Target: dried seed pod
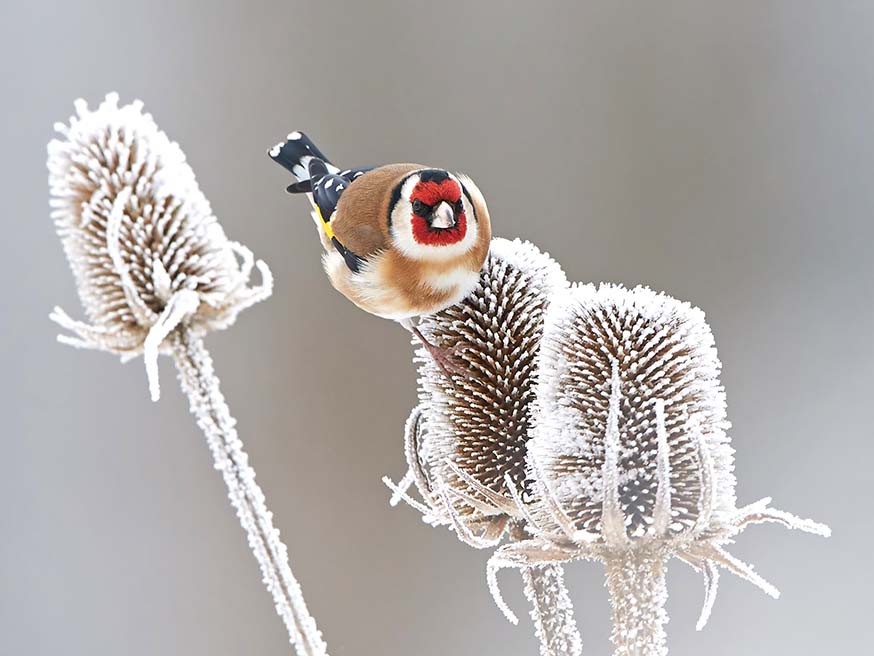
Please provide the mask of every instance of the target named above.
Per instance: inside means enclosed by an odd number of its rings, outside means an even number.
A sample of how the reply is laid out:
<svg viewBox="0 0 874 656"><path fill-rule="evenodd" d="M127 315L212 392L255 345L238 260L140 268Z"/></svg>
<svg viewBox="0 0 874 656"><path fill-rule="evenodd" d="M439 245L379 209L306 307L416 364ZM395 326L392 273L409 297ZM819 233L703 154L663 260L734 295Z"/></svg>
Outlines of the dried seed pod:
<svg viewBox="0 0 874 656"><path fill-rule="evenodd" d="M526 484L525 458L530 422L530 407L534 399L534 370L543 329L544 316L551 297L568 286L559 264L527 242L494 239L477 288L462 302L421 320L419 328L429 341L454 352L461 370L447 377L423 348L418 351L420 403L411 414L405 429L406 454L409 470L399 485L383 479L394 492L392 506L403 498L434 525L449 524L461 540L477 548L495 547L508 533L511 542L526 537L520 521L519 492ZM524 590L532 605L532 616L543 656L580 656L581 643L560 564L523 570ZM420 502L407 495L407 488L414 483L424 501Z"/></svg>
<svg viewBox="0 0 874 656"><path fill-rule="evenodd" d="M700 309L640 287L630 291L613 285L587 286L570 291L551 315L541 353L536 425L529 448L540 486L547 488L581 538L590 541L610 541L615 533L617 544L648 536L679 537L723 524L735 510L732 452L728 442L724 391L719 381L720 364L711 332ZM670 486L660 488L665 467L670 475ZM533 511L541 516L549 510L540 505ZM605 503L614 516L604 516ZM621 512L622 526L616 523Z"/></svg>
<svg viewBox="0 0 874 656"><path fill-rule="evenodd" d="M111 93L96 111L89 111L83 100L76 103L78 118L72 118L70 126L55 125L65 138L49 143L49 177L54 218L77 283L80 297L93 326L74 321L56 307L52 317L79 337L58 339L76 346L106 350L128 357L144 352L153 398L157 398L157 356L160 348L173 354L182 387L227 488L228 496L261 569L262 577L298 656L326 656L328 651L289 565L288 556L242 444L202 336L207 331L229 326L241 309L270 295L271 275L264 262L257 262L264 282L258 289L246 286L254 262L250 251L226 239L178 146L168 140L138 102L119 108L117 95Z"/></svg>
<svg viewBox="0 0 874 656"><path fill-rule="evenodd" d="M226 238L178 145L168 139L138 101L119 108L117 94L109 94L96 110L89 110L82 99L75 103L77 115L71 118L69 126L58 123L54 128L64 136L48 144L48 162L52 215L76 281L81 301L91 325L73 320L57 307L51 318L78 336L58 338L75 346L107 350L129 358L144 352L153 398L158 396L156 356L159 350L169 350L168 334L183 320L195 335L229 326L242 309L269 296L272 284L269 269L262 261L254 262L250 250ZM258 287L247 286L253 263L259 268L264 283Z"/></svg>
<svg viewBox="0 0 874 656"><path fill-rule="evenodd" d="M614 285L572 287L552 301L548 310L540 355L532 437L528 445L529 475L534 482L530 503L523 504L531 538L500 547L490 561L488 580L497 594L496 571L503 567L521 567L579 559L598 559L605 563L613 607L615 653L657 655L667 654L664 631L666 590L663 566L674 555L703 573L707 588L699 629L705 623L715 596L718 565L740 575L776 597L776 589L722 548L749 523L772 521L820 535L829 535L828 527L768 507L769 498L737 510L732 450L726 436L725 403L713 337L699 309L641 287L630 291Z"/></svg>
<svg viewBox="0 0 874 656"><path fill-rule="evenodd" d="M479 286L463 301L423 320L418 326L428 340L454 352L462 370L446 377L424 350L418 350L420 398L426 435L422 442L430 479L446 482L449 505L460 515L475 523L484 516L516 515L515 504L507 488L506 475L520 488L525 480L525 444L528 438L530 405L534 397L533 374L543 328L543 317L552 294L568 286L560 265L529 243L496 239L481 274Z"/></svg>

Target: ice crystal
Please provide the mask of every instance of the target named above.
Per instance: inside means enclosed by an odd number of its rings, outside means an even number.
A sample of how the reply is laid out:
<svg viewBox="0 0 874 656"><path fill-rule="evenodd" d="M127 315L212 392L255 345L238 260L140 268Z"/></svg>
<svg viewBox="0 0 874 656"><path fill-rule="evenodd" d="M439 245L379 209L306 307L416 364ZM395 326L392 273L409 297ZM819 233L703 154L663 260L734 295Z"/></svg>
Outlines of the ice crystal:
<svg viewBox="0 0 874 656"><path fill-rule="evenodd" d="M67 125L59 123L54 126L62 136L48 144L48 163L52 216L77 283L80 298L91 324L75 321L57 307L51 317L77 337L60 336L59 340L76 346L111 351L128 358L144 354L153 399L158 399L157 352L170 350L169 334L183 321L196 335L229 326L242 309L269 296L272 284L269 268L245 247L227 239L179 146L159 130L150 114L143 113L141 101L119 107L117 94L111 94L94 110L89 110L84 100L75 101L76 113ZM247 286L253 265L259 268L263 282L258 288Z"/></svg>

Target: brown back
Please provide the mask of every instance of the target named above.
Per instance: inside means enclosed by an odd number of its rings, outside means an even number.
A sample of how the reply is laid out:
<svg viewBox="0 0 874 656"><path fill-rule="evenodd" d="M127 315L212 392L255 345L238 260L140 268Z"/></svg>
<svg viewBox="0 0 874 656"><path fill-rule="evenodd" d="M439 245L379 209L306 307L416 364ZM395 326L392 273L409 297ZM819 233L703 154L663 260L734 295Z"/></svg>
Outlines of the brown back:
<svg viewBox="0 0 874 656"><path fill-rule="evenodd" d="M333 231L337 238L344 246L365 259L379 251L388 249L391 243L388 228L389 212L392 192L408 173L427 167L416 164L407 163L386 165L368 172L357 179L341 195L332 223Z"/></svg>

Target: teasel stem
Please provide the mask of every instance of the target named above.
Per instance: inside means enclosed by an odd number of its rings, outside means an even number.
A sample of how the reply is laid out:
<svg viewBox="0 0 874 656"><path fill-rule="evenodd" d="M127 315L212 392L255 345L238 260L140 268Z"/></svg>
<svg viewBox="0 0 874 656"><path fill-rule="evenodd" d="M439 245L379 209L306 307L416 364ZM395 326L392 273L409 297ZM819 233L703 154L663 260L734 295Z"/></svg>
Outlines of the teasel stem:
<svg viewBox="0 0 874 656"><path fill-rule="evenodd" d="M220 389L220 382L214 371L212 360L201 338L184 326L177 329L171 337L173 354L182 387L190 402L190 409L206 438L217 470L221 471L228 490L228 496L240 522L247 535L249 546L260 566L264 583L273 598L276 610L284 622L291 642L298 656L327 656L327 648L316 625L306 606L301 589L289 566L287 549L272 521L272 514L267 508L264 494L256 482L255 475L235 428L236 421L231 415Z"/></svg>
<svg viewBox="0 0 874 656"><path fill-rule="evenodd" d="M665 574L665 556L659 553L648 553L632 549L622 553L615 553L605 560L607 585L612 608L613 631L611 637L615 647L614 656L664 656L668 653L665 628L668 618L665 608L667 597Z"/></svg>
<svg viewBox="0 0 874 656"><path fill-rule="evenodd" d="M572 602L564 582L564 570L561 564L540 565L521 569L525 595L532 607L530 614L535 626L535 633L540 643L540 656L580 656L582 652L582 640L575 620ZM517 522L510 529L510 537L514 540L521 540L526 538L525 532Z"/></svg>

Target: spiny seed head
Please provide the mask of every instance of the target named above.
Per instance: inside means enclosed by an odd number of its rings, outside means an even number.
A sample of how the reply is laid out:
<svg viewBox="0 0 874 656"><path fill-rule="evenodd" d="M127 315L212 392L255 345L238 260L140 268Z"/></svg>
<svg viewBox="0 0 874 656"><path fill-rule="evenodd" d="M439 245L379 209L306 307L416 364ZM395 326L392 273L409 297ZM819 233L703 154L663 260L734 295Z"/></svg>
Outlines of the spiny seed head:
<svg viewBox="0 0 874 656"><path fill-rule="evenodd" d="M550 493L579 533L599 540L612 529L632 540L647 536L678 535L710 529L735 510L732 448L728 446L724 391L719 381L720 366L711 332L701 310L643 287L628 290L618 285L576 286L554 300L547 314L538 372L536 422L529 445L531 477L537 480L537 498ZM613 493L624 526L610 527L604 517ZM535 514L546 515L547 510L535 504ZM659 527L659 503L665 511Z"/></svg>
<svg viewBox="0 0 874 656"><path fill-rule="evenodd" d="M62 137L51 141L47 147L52 216L73 272L85 311L93 326L74 321L58 310L53 318L79 335L77 339L64 339L74 345L108 350L130 356L144 351L151 333L156 351L172 328L184 319L196 334L229 326L241 309L270 295L269 271L262 261L257 263L265 282L259 289L247 286L254 259L248 249L227 239L180 148L159 129L150 115L143 113L141 101L119 107L117 94L109 94L96 110L89 110L85 102L79 99L69 125L55 124Z"/></svg>
<svg viewBox="0 0 874 656"><path fill-rule="evenodd" d="M613 605L617 654L665 654L664 563L675 556L703 574L707 592L697 628L705 625L715 599L720 567L777 596L778 590L724 548L750 524L773 522L827 537L829 527L768 506L769 497L737 509L732 450L728 441L724 394L713 336L699 309L643 287L630 290L610 284L568 287L558 266L530 245L496 240L477 290L463 302L421 322L424 334L446 349L459 345L467 372L448 379L420 350L420 403L408 420L405 443L409 471L399 485L383 479L394 492L392 504L403 498L433 524L450 524L461 540L477 548L496 548L487 565L487 582L498 606L514 624L518 619L501 597L496 573L505 568L533 569L575 560L601 560L605 565ZM423 497L421 503L405 493L413 482Z"/></svg>
<svg viewBox="0 0 874 656"><path fill-rule="evenodd" d="M544 314L552 294L567 286L566 277L557 263L530 243L495 239L481 273L479 285L465 300L421 321L419 328L431 342L454 353L464 372L453 373L451 381L436 367L431 357L423 350L418 352L420 397L424 408L426 467L452 487L464 489L469 488L446 464L447 459L482 485L511 501L504 478L507 473L518 487L525 479L525 458L530 420L530 405L534 397L533 374L542 332ZM469 512L471 507L463 505L464 512Z"/></svg>

